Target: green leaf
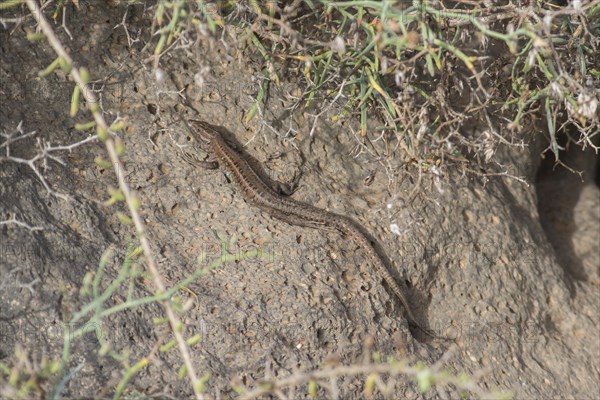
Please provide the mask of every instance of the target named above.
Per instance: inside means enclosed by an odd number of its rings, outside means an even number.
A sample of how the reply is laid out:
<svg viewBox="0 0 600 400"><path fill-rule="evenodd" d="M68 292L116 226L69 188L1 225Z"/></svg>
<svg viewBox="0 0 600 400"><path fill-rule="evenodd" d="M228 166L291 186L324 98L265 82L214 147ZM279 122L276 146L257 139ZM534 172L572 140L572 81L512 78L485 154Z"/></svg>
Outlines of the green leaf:
<svg viewBox="0 0 600 400"><path fill-rule="evenodd" d="M78 111L81 90L79 85L75 85L72 96L71 100L70 109L70 115L71 117L75 117Z"/></svg>
<svg viewBox="0 0 600 400"><path fill-rule="evenodd" d="M117 212L117 217L120 221L122 223L125 225L131 225L133 221L132 220L130 217L123 213L119 212Z"/></svg>
<svg viewBox="0 0 600 400"><path fill-rule="evenodd" d="M95 125L96 127L96 121L89 121L91 122L83 123L76 123L74 127L76 130L81 131L87 130L93 128Z"/></svg>
<svg viewBox="0 0 600 400"><path fill-rule="evenodd" d="M7 0L1 3L0 4L0 10L3 10L18 6L20 3L21 5L21 0Z"/></svg>
<svg viewBox="0 0 600 400"><path fill-rule="evenodd" d="M60 64L60 58L61 57L57 58L45 69L39 72L38 71L38 76L41 77L45 77L51 74Z"/></svg>
<svg viewBox="0 0 600 400"><path fill-rule="evenodd" d="M161 352L165 352L171 349L176 346L176 341L173 339L164 345L159 348L159 349Z"/></svg>

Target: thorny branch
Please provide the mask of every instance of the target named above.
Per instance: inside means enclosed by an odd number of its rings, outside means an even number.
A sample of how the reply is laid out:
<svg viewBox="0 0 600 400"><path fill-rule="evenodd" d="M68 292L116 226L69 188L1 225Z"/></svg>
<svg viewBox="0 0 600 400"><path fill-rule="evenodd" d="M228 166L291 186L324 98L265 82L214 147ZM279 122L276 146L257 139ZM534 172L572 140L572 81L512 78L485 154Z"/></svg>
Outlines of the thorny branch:
<svg viewBox="0 0 600 400"><path fill-rule="evenodd" d="M144 254L145 262L151 275L157 291L166 292L166 287L156 264L154 255L145 232L145 227L137 205L139 201L130 188L122 171L126 170L118 155L115 139L101 111L92 109L92 113L98 128L103 131L109 133L105 143L106 148L118 179L119 187L122 192ZM87 102L92 104L96 102L91 90L71 57L54 32L50 24L44 16L35 0L26 0L26 4L38 24L39 28L44 34L57 55L63 59L68 65L72 66L70 73L75 82L80 86ZM169 301L160 302L164 309L177 345L186 367L188 376L197 399L201 399L205 397L200 391L199 379L191 358L190 352L180 328L182 324Z"/></svg>
<svg viewBox="0 0 600 400"><path fill-rule="evenodd" d="M39 163L45 171L48 167L48 160L52 160L62 165L65 165L63 161L52 153L66 150L71 151L80 146L98 139L96 135L87 138L72 144L64 146L52 146L50 143L42 141L41 137L36 138L36 145L38 152L32 157L28 159L11 155L10 145L35 135L36 131L25 133L22 127L22 120L17 127L15 134L10 134L0 133L0 137L7 139L0 145L0 149L5 149L5 155L0 157L0 162L12 162L27 165L36 175L49 194L64 200L69 200L70 196L54 191L40 170Z"/></svg>

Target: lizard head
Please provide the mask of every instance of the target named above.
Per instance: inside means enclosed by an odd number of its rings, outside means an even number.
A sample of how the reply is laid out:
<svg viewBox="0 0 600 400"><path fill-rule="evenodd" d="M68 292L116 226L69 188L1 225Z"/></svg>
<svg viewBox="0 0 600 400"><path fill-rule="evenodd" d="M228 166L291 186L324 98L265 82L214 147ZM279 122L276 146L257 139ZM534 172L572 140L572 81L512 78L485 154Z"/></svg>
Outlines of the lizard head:
<svg viewBox="0 0 600 400"><path fill-rule="evenodd" d="M188 120L190 126L193 133L203 142L207 144L211 142L214 137L219 135L211 125L206 122L197 120Z"/></svg>

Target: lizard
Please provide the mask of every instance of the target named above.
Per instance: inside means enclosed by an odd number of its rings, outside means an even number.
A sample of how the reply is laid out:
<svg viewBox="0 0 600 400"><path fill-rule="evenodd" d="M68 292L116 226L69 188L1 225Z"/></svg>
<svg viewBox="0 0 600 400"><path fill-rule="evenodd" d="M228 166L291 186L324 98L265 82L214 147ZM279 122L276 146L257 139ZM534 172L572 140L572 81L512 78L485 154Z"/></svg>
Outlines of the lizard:
<svg viewBox="0 0 600 400"><path fill-rule="evenodd" d="M319 229L334 229L350 237L357 245L363 249L376 271L386 282L394 294L400 301L405 311L409 323L415 326L421 331L434 338L439 338L418 323L402 290L391 274L382 256L378 253L370 236L359 224L349 217L327 211L299 201L283 196L267 184L244 157L226 141L222 134L214 127L206 122L197 120L189 120L189 125L194 136L200 142L200 146L215 159L208 161L202 161L193 154L186 153L185 157L189 163L212 169L220 167L232 174L246 199L252 204L265 211L270 215L287 223L293 225Z"/></svg>

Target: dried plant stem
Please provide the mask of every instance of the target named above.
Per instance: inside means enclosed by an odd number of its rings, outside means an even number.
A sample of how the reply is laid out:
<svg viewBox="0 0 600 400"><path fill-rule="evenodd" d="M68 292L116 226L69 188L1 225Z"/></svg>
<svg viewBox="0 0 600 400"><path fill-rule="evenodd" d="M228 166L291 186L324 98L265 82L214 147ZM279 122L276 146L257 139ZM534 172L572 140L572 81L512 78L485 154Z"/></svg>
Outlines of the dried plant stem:
<svg viewBox="0 0 600 400"><path fill-rule="evenodd" d="M115 142L109 134L105 146L117 176L119 187L123 194L145 257L145 262L151 274L155 286L158 292L165 292L166 288L161 275L158 270L150 245L145 233L145 227L136 206L137 201L136 197L129 187L126 181L125 167L120 160L117 153ZM74 62L59 40L37 4L34 0L25 0L28 7L51 46L59 57L63 58L66 63L72 66L70 73L74 80L81 88L87 102L92 104L97 101L93 92L82 77L78 69L74 67ZM192 362L189 350L181 331L182 324L171 306L170 301L166 300L161 302L169 322L180 352L187 369L187 373L191 381L196 398L200 399L204 397L199 390L199 379ZM109 132L109 127L101 112L92 110L94 118L99 128Z"/></svg>

